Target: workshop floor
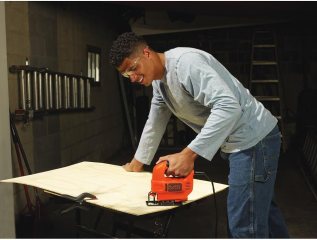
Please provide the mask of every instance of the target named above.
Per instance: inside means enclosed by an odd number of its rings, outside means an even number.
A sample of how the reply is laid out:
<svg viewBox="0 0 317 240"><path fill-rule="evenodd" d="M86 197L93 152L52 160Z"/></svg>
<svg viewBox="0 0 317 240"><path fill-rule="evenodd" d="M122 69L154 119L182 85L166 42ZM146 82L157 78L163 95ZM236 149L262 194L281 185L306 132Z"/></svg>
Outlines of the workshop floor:
<svg viewBox="0 0 317 240"><path fill-rule="evenodd" d="M286 220L291 238L317 238L317 202L305 182L296 159L298 157L294 152L290 152L281 156L276 185L276 198ZM30 225L23 224L30 221L21 221L17 226L17 238L24 238L37 237L42 238L95 238L99 236L80 232L82 233L76 236L75 219L75 213L74 211L61 216L60 211L68 207L66 203L56 203L56 201L50 200L45 204L42 220L36 225L37 235L32 235ZM214 238L214 214L215 212L212 198L208 198L191 208L185 208L178 211L169 228L168 238ZM216 182L227 184L228 167L226 162L217 155L211 163L206 160L200 159L196 162L195 167L196 171L205 171ZM218 222L218 238L227 238L226 207L226 198L227 190L217 194ZM111 213L104 215L99 223L97 231L111 234L113 219ZM130 160L132 153L128 151L124 151L113 158L111 163L121 165ZM99 211L97 209L92 211L83 213L83 224L93 226L97 215ZM154 231L157 227L153 220L141 220L135 224ZM117 233L119 238L126 238L125 232L122 231ZM130 237L139 238L141 237L133 235ZM152 170L150 167L145 170ZM167 152L161 152L162 155Z"/></svg>

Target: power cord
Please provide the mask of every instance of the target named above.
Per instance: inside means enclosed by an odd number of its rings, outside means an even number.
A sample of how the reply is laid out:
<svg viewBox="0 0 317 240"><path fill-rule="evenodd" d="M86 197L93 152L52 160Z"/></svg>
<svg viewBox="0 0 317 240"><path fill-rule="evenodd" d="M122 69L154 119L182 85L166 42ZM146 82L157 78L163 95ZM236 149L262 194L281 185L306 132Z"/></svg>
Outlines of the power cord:
<svg viewBox="0 0 317 240"><path fill-rule="evenodd" d="M194 174L196 176L204 176L207 180L211 182L213 191L213 195L215 211L215 238L217 238L218 220L218 211L216 198L216 194L215 190L214 183L205 172L203 172L195 171Z"/></svg>

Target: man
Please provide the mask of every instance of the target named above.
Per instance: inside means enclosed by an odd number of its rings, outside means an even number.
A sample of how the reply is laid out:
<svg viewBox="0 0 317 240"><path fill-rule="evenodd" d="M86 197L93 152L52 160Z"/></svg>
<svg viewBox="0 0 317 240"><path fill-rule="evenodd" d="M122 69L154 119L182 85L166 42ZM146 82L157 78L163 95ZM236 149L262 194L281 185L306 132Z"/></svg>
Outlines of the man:
<svg viewBox="0 0 317 240"><path fill-rule="evenodd" d="M276 118L259 102L242 85L236 78L209 53L194 48L177 48L161 53L156 52L149 47L143 38L130 32L120 35L114 42L110 51L110 61L124 77L130 78L131 82L153 87L153 95L150 112L141 137L138 148L132 161L123 166L128 171L143 171L143 164L150 164L157 149L171 115L173 114L190 127L197 133L196 138L180 152L160 157L158 162L169 160L169 166L167 174L178 176L187 176L194 167L194 162L198 155L211 160L221 146L221 151L228 159L230 168L227 207L230 236L238 238L265 238L272 237L277 238L288 237L286 226L279 210L273 200L274 186L279 156L281 140Z"/></svg>

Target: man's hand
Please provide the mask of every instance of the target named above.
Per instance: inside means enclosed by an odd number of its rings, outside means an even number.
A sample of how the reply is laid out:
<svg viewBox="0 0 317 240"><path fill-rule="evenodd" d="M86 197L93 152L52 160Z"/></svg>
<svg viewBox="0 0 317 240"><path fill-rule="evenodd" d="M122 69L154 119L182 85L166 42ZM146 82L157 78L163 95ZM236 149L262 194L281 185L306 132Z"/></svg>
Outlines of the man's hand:
<svg viewBox="0 0 317 240"><path fill-rule="evenodd" d="M123 166L124 169L129 172L142 172L144 170L143 167L143 163L140 162L134 158L133 158L131 162L127 163L124 165Z"/></svg>
<svg viewBox="0 0 317 240"><path fill-rule="evenodd" d="M166 175L171 175L175 176L186 177L193 170L194 166L194 162L198 155L189 148L187 146L185 149L178 153L164 156L160 157L156 164L157 164L163 161L168 160L169 162L169 166L167 170Z"/></svg>

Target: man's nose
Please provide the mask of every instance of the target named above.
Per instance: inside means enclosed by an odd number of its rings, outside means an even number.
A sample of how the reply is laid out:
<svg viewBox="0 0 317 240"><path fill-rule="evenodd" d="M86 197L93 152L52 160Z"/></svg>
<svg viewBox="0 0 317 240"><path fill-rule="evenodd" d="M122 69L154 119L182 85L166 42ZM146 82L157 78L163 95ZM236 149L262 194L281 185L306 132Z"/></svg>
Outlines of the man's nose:
<svg viewBox="0 0 317 240"><path fill-rule="evenodd" d="M133 73L131 73L129 77L131 82L133 83L137 81L138 79L138 78L137 74Z"/></svg>

